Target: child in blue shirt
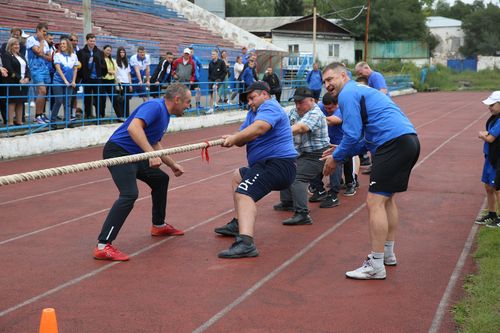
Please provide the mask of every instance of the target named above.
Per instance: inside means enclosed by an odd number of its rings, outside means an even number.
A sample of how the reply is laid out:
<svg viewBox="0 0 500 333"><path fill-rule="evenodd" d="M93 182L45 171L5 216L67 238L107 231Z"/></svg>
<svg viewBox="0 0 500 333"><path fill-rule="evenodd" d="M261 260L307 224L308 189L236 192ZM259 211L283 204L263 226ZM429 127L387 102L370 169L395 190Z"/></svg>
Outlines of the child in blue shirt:
<svg viewBox="0 0 500 333"><path fill-rule="evenodd" d="M488 208L488 214L477 219L475 223L488 226L493 228L500 227L500 219L497 215L496 210L498 204L500 207L500 168L498 158L498 154L500 150L500 140L498 139L500 135L500 91L494 91L483 103L488 106L492 116L486 121L486 130L479 132L479 138L484 141L483 151L485 158L481 180L484 184L487 196Z"/></svg>

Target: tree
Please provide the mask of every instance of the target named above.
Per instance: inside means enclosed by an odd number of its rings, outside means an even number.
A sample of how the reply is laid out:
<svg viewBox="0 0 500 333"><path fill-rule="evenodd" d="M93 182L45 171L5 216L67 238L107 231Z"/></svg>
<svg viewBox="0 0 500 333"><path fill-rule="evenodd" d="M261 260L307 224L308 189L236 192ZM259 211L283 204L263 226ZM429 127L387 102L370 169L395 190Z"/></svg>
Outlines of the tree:
<svg viewBox="0 0 500 333"><path fill-rule="evenodd" d="M438 0L435 10L433 14L436 16L441 16L445 17L459 20L463 20L467 16L477 10L480 10L485 8L482 1L477 0L472 4L467 4L459 0L456 1L452 7L446 0Z"/></svg>
<svg viewBox="0 0 500 333"><path fill-rule="evenodd" d="M227 17L249 17L274 16L274 7L269 5L269 0L244 0L246 1L238 0L226 0L225 7Z"/></svg>
<svg viewBox="0 0 500 333"><path fill-rule="evenodd" d="M466 56L484 55L485 56L498 56L500 52L500 23L500 7L496 6L492 4L488 4L487 8L477 9L475 11L463 18L462 25L465 35L464 45L461 49L461 53Z"/></svg>
<svg viewBox="0 0 500 333"><path fill-rule="evenodd" d="M421 2L417 0L372 0L369 31L369 41L423 40L427 40L428 30L426 24ZM348 20L356 15L359 11L359 3L367 5L365 1L353 0L336 0L337 5L335 9L340 14L332 17L341 19L341 25L355 34L358 39L364 39L365 30L366 10L356 20ZM347 11L345 9L353 8Z"/></svg>
<svg viewBox="0 0 500 333"><path fill-rule="evenodd" d="M303 16L304 14L304 7L303 0L292 0L294 1L286 0L275 0L274 5L274 15L277 16Z"/></svg>

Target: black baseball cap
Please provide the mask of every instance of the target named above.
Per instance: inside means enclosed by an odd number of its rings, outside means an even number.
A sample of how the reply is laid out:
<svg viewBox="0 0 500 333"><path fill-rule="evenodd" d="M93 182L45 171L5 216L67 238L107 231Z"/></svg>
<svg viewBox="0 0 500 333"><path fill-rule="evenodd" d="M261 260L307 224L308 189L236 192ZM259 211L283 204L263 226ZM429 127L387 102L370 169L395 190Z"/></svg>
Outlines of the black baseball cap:
<svg viewBox="0 0 500 333"><path fill-rule="evenodd" d="M299 101L300 101L306 98L311 97L309 98L314 98L314 94L313 93L309 88L305 87L300 87L295 90L293 97L292 97L288 100Z"/></svg>
<svg viewBox="0 0 500 333"><path fill-rule="evenodd" d="M245 92L245 93L249 93L256 90L261 90L270 93L270 88L268 84L266 82L262 81L256 81L250 85Z"/></svg>

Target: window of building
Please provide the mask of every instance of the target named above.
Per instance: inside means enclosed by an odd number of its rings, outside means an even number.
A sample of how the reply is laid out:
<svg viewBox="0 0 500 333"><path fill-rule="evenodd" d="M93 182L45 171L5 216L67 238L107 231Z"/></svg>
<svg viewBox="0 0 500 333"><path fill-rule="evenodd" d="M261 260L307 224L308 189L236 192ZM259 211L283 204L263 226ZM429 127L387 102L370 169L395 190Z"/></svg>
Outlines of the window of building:
<svg viewBox="0 0 500 333"><path fill-rule="evenodd" d="M340 49L340 45L338 44L329 44L329 49L328 53L329 57L339 57Z"/></svg>
<svg viewBox="0 0 500 333"><path fill-rule="evenodd" d="M290 54L298 54L299 52L299 45L297 44L291 44L293 45L288 45L288 50Z"/></svg>

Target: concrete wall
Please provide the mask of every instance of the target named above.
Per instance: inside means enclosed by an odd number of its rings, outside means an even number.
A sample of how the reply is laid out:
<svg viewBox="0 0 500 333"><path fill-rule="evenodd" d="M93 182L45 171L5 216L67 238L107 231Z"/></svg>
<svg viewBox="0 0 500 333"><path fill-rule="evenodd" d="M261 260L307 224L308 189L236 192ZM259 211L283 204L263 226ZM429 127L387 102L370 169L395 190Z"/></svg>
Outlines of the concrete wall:
<svg viewBox="0 0 500 333"><path fill-rule="evenodd" d="M205 10L197 6L186 0L155 0L156 3L161 4L178 12L188 19L197 23L197 24L218 35L225 39L230 40L241 46L246 46L250 49L263 50L268 50L280 52L284 52L286 51L275 46L244 30Z"/></svg>
<svg viewBox="0 0 500 333"><path fill-rule="evenodd" d="M352 63L354 62L354 50L355 44L353 39L346 40L342 39L325 39L321 38L316 40L317 54L319 61L323 64L327 64L336 61L343 61L347 60L347 62ZM288 50L288 45L295 44L299 44L299 52L313 53L312 37L300 36L291 36L287 34L282 34L274 32L272 38L273 44L283 49ZM329 44L340 44L339 57L329 57Z"/></svg>
<svg viewBox="0 0 500 333"><path fill-rule="evenodd" d="M477 59L478 57L477 69L478 71L488 69L493 69L495 68L500 69L500 57L486 56L478 56Z"/></svg>

